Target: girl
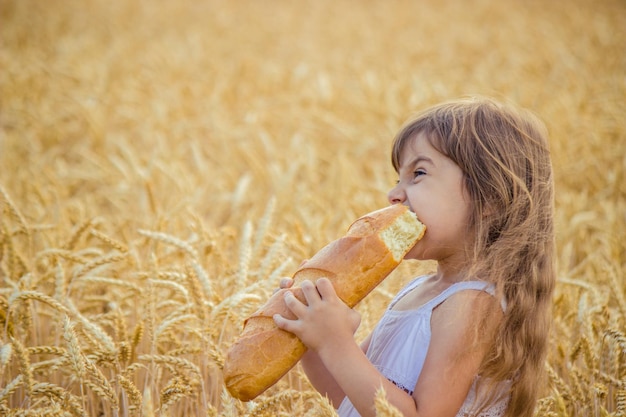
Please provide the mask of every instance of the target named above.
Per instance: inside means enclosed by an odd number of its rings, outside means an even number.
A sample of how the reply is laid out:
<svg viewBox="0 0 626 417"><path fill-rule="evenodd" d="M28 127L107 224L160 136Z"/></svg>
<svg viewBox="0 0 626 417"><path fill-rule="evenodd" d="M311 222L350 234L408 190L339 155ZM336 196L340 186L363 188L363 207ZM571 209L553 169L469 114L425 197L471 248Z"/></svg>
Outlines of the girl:
<svg viewBox="0 0 626 417"><path fill-rule="evenodd" d="M353 337L360 320L358 314L342 303L327 278L301 284L308 304L301 303L288 291L285 302L298 319L288 320L278 314L273 318L278 326L297 335L309 349L302 360L303 367L314 387L329 398L341 416L375 416L374 398L378 389L383 388L389 402L407 416L532 416L542 378L550 319L551 296L554 284L553 179L545 129L541 122L527 112L484 98L445 103L425 111L400 131L393 144L392 161L399 178L397 184L388 194L390 204L406 204L428 228L426 234L405 257L410 259L438 261L434 274L414 279L395 297L374 331L358 346ZM292 282L283 280L281 287L290 287Z"/></svg>

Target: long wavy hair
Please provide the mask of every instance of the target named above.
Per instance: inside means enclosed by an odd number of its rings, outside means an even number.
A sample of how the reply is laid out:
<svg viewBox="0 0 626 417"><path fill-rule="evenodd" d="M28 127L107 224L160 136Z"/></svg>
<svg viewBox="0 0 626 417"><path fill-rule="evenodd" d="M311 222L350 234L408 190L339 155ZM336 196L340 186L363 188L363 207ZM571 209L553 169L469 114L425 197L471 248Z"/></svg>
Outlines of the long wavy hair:
<svg viewBox="0 0 626 417"><path fill-rule="evenodd" d="M392 164L397 171L403 148L419 133L424 134L433 147L456 163L464 173L464 187L473 205L467 232L477 234L471 248L467 248L471 263L468 267L468 277L479 277L494 284L497 297L506 304L504 315L491 339L479 370L480 379L488 387L478 392L490 392L479 408L483 409L496 395L496 383L510 381L510 389L504 394L510 397L506 416L531 416L541 388L540 382L545 382L545 362L551 318L552 294L555 282L554 252L554 186L546 128L538 118L526 110L481 97L444 103L420 113L399 132L394 141L392 152ZM476 322L475 334L481 334L480 328L489 320L487 310Z"/></svg>

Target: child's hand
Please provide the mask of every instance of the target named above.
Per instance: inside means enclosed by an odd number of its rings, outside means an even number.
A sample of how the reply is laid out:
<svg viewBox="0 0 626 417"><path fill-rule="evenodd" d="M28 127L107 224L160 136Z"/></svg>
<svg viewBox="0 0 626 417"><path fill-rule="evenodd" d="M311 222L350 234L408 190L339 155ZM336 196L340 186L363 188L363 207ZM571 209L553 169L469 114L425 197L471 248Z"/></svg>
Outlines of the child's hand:
<svg viewBox="0 0 626 417"><path fill-rule="evenodd" d="M298 319L289 320L278 314L274 315L274 320L279 328L294 333L309 349L318 352L323 348L335 346L346 341L354 341L354 335L360 323L360 315L355 311L349 308L337 295L331 282L326 278L320 278L315 285L309 280L302 282L301 287L308 305L301 302L289 291L285 293L285 303Z"/></svg>

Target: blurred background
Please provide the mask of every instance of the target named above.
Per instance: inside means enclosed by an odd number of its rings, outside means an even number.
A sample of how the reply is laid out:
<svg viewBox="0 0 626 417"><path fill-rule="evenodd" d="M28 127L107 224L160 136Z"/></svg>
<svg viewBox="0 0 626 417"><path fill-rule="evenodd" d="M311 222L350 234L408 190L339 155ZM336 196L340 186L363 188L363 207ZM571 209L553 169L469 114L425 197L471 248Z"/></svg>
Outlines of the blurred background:
<svg viewBox="0 0 626 417"><path fill-rule="evenodd" d="M230 313L200 318L160 345L161 354L189 342L189 329L223 329L209 338L215 353L212 365L197 361L200 353L179 353L202 369L203 386L176 403L179 411L203 398L201 411L243 415L252 411L222 398L218 362L242 320L277 284L276 278L289 272L331 239L339 237L355 217L387 204L386 193L396 179L388 157L393 135L414 112L441 101L470 95L486 95L527 107L544 119L550 133L557 190L557 227L560 284L555 299L556 328L550 360L551 380L538 415L615 415L626 412L625 318L626 122L626 4L623 0L569 1L476 0L471 2L419 0L363 1L82 0L0 0L0 185L2 209L0 256L4 329L2 346L32 346L62 344L60 335L46 335L62 311L20 295L29 290L75 306L79 344L84 342L79 317L99 325L119 344L126 340L99 315L115 310L131 330L148 314L110 284L91 275L130 282L157 304L170 296L147 287L154 273L188 288L188 281L175 281L172 271L188 276L190 258L207 297L197 302L207 311L229 305ZM422 266L411 265L363 306L364 331L374 324L390 294ZM146 407L146 391L156 400L167 384L136 375L131 379L141 395L127 413ZM29 391L21 385L0 401L2 407L22 407ZM33 377L78 392L76 384L53 372ZM16 364L3 367L0 389L28 369ZM21 308L32 317L24 332L7 330ZM136 351L154 351L155 338L136 342ZM170 310L161 314L150 309L156 322L177 318ZM239 306L235 301L254 286L257 295ZM285 385L307 391L298 377ZM105 374L112 382L127 365ZM125 390L115 385L124 402Z"/></svg>

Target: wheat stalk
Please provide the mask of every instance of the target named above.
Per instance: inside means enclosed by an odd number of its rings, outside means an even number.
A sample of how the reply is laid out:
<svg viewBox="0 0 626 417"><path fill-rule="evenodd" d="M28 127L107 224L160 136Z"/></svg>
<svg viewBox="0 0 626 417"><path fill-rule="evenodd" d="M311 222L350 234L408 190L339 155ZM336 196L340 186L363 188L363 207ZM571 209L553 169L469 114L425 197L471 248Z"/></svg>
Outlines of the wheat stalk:
<svg viewBox="0 0 626 417"><path fill-rule="evenodd" d="M563 380L558 375L550 365L546 364L546 368L549 379L555 390L557 395L565 402L569 402L572 398L572 394L571 394L569 389Z"/></svg>
<svg viewBox="0 0 626 417"><path fill-rule="evenodd" d="M253 229L251 222L247 221L244 225L242 233L240 240L238 264L238 278L240 285L245 285L247 281L252 253L251 242L251 237Z"/></svg>
<svg viewBox="0 0 626 417"><path fill-rule="evenodd" d="M176 315L167 320L165 320L156 328L155 333L157 340L161 337L160 336L170 328L180 323L188 321L194 321L198 318L193 314L185 314L183 315Z"/></svg>
<svg viewBox="0 0 626 417"><path fill-rule="evenodd" d="M122 287L124 289L130 290L130 292L137 295L141 294L142 290L138 285L132 282L125 281L122 279L113 278L96 276L84 276L74 281L77 283L81 283L86 285L95 284L106 284L112 286Z"/></svg>
<svg viewBox="0 0 626 417"><path fill-rule="evenodd" d="M90 232L91 235L100 240L114 249L119 252L124 254L128 252L128 247L120 242L95 229L91 229Z"/></svg>
<svg viewBox="0 0 626 417"><path fill-rule="evenodd" d="M3 375L5 367L8 363L11 358L13 349L11 343L7 343L2 345L0 349L0 375Z"/></svg>
<svg viewBox="0 0 626 417"><path fill-rule="evenodd" d="M376 411L376 416L387 417L402 417L402 413L394 406L389 403L387 399L386 393L382 385L376 392L374 399L374 404Z"/></svg>
<svg viewBox="0 0 626 417"><path fill-rule="evenodd" d="M187 384L181 382L178 377L176 378L162 390L160 394L161 407L161 411L165 411L174 403L183 397L188 396L193 392L192 388Z"/></svg>
<svg viewBox="0 0 626 417"><path fill-rule="evenodd" d="M29 355L37 355L41 354L50 355L56 355L61 356L66 355L66 350L59 346L31 346L26 348Z"/></svg>
<svg viewBox="0 0 626 417"><path fill-rule="evenodd" d="M89 377L89 379L83 382L93 390L96 394L99 397L110 402L111 406L115 409L119 408L118 398L114 390L108 380L96 365L92 361L85 357L85 366L86 372Z"/></svg>
<svg viewBox="0 0 626 417"><path fill-rule="evenodd" d="M119 254L113 253L115 254L106 255L93 260L75 269L73 276L75 279L79 278L100 267L106 265L124 260L127 256L127 253Z"/></svg>
<svg viewBox="0 0 626 417"><path fill-rule="evenodd" d="M29 229L26 222L25 218L17 208L15 204L2 186L0 186L0 194L4 199L6 211L8 211L18 223L19 227L18 231L28 236L30 235Z"/></svg>
<svg viewBox="0 0 626 417"><path fill-rule="evenodd" d="M84 264L88 263L88 259L66 249L51 248L38 252L34 260L39 263L44 258L52 257L53 258L59 258L64 259L77 264Z"/></svg>
<svg viewBox="0 0 626 417"><path fill-rule="evenodd" d="M95 224L98 220L94 218L90 218L81 223L70 237L66 243L61 247L69 252L74 248L78 241L83 235L87 229Z"/></svg>
<svg viewBox="0 0 626 417"><path fill-rule="evenodd" d="M187 354L198 354L203 353L203 349L201 347L197 347L188 345L189 346L183 346L183 347L168 351L167 354L169 356L181 356Z"/></svg>
<svg viewBox="0 0 626 417"><path fill-rule="evenodd" d="M264 279L271 275L269 271L279 256L284 246L285 235L281 235L270 247L266 254L263 258L257 274L260 279Z"/></svg>
<svg viewBox="0 0 626 417"><path fill-rule="evenodd" d="M609 338L614 341L615 341L618 346L620 347L622 354L622 355L626 355L626 335L624 332L617 330L613 329L609 329L605 331L604 336L605 338Z"/></svg>
<svg viewBox="0 0 626 417"><path fill-rule="evenodd" d="M144 354L139 356L138 359L143 361L171 365L178 369L183 369L191 372L201 379L201 373L199 367L190 361L183 358L176 357L167 355Z"/></svg>
<svg viewBox="0 0 626 417"><path fill-rule="evenodd" d="M0 406L7 402L9 397L21 386L24 384L24 380L25 378L23 374L20 374L12 380L0 391Z"/></svg>
<svg viewBox="0 0 626 417"><path fill-rule="evenodd" d="M58 358L32 363L31 366L33 370L33 373L45 373L50 374L55 371L68 365L69 361L66 354Z"/></svg>
<svg viewBox="0 0 626 417"><path fill-rule="evenodd" d="M197 275L192 272L188 266L186 275L187 278L185 282L188 287L189 287L191 296L193 301L192 302L196 316L197 316L202 324L206 321L206 306L205 308L206 299L203 294L199 279L197 279Z"/></svg>
<svg viewBox="0 0 626 417"><path fill-rule="evenodd" d="M131 380L120 374L116 377L121 386L127 394L129 399L132 406L136 407L140 407L142 403L143 399L141 394L137 387Z"/></svg>
<svg viewBox="0 0 626 417"><path fill-rule="evenodd" d="M177 282L168 280L155 279L151 279L150 282L153 286L157 287L168 288L172 290L174 294L178 294L182 295L185 304L190 304L190 299L188 290L182 285Z"/></svg>
<svg viewBox="0 0 626 417"><path fill-rule="evenodd" d="M276 199L273 195L267 203L265 211L260 221L251 250L251 256L253 259L258 257L260 252L261 247L267 235L268 230L271 225L276 206Z"/></svg>
<svg viewBox="0 0 626 417"><path fill-rule="evenodd" d="M67 291L67 283L63 268L60 262L57 260L55 263L55 272L54 276L55 278L54 282L55 286L54 298L57 300L61 300L64 298Z"/></svg>
<svg viewBox="0 0 626 417"><path fill-rule="evenodd" d="M67 357L75 373L81 381L85 376L85 359L78 342L78 339L74 330L74 326L70 319L66 315L63 325L64 331L63 336L67 346Z"/></svg>
<svg viewBox="0 0 626 417"><path fill-rule="evenodd" d="M626 415L626 389L619 389L616 393L615 397L616 401L615 413L615 417L625 417Z"/></svg>
<svg viewBox="0 0 626 417"><path fill-rule="evenodd" d="M11 233L10 234L1 218L0 220L0 225L2 226L3 240L3 244L7 249L7 255L8 261L7 270L8 268L7 278L13 280L17 280L28 271L26 263L16 248L15 248Z"/></svg>
<svg viewBox="0 0 626 417"><path fill-rule="evenodd" d="M86 414L84 409L80 402L76 397L60 386L51 383L47 383L37 383L33 388L33 395L43 395L49 397L58 399L62 401L61 406L65 409L69 408L72 415L77 416L85 416Z"/></svg>
<svg viewBox="0 0 626 417"><path fill-rule="evenodd" d="M68 308L70 309L72 318L79 321L82 326L82 330L87 336L91 336L91 339L94 343L96 348L104 350L110 355L114 355L116 349L115 344L111 337L99 326L86 318L82 315L70 300L68 300Z"/></svg>
<svg viewBox="0 0 626 417"><path fill-rule="evenodd" d="M131 348L130 359L134 360L136 350L143 336L145 328L144 326L144 322L140 320L136 325L131 338L130 344Z"/></svg>
<svg viewBox="0 0 626 417"><path fill-rule="evenodd" d="M597 358L594 352L592 351L590 343L588 338L583 335L574 346L570 355L570 361L574 362L580 353L582 352L586 366L590 369L597 369Z"/></svg>
<svg viewBox="0 0 626 417"><path fill-rule="evenodd" d="M214 292L213 285L207 273L198 262L193 258L190 263L191 268L202 285L205 293L205 297L210 297L214 296Z"/></svg>
<svg viewBox="0 0 626 417"><path fill-rule="evenodd" d="M144 236L154 240L159 241L178 248L191 257L191 259L196 260L198 259L198 255L195 249L187 242L183 240L169 234L161 232L157 232L146 230L141 229L137 232Z"/></svg>
<svg viewBox="0 0 626 417"><path fill-rule="evenodd" d="M311 399L319 399L319 394L307 391L303 392L291 389L280 391L270 396L262 397L257 403L253 403L251 410L245 415L249 417L256 416L272 416L278 414L279 409L283 407L283 405L287 403L291 404L296 400L300 402Z"/></svg>

